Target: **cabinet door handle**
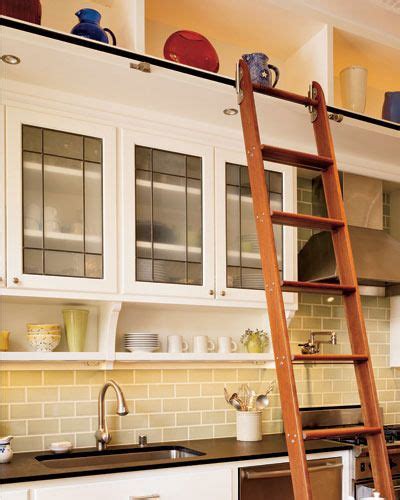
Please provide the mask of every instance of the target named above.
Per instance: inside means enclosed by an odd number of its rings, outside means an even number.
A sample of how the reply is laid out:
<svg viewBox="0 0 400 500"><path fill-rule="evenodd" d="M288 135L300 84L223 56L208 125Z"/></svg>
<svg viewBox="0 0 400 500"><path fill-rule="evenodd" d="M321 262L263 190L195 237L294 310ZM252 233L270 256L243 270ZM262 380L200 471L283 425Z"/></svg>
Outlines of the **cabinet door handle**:
<svg viewBox="0 0 400 500"><path fill-rule="evenodd" d="M162 498L159 496L161 495L155 494L154 495L138 496L133 496L129 497L129 500L153 500Z"/></svg>
<svg viewBox="0 0 400 500"><path fill-rule="evenodd" d="M223 289L220 293L220 295L224 297L225 295L226 297L226 291L224 290Z"/></svg>
<svg viewBox="0 0 400 500"><path fill-rule="evenodd" d="M20 282L19 278L17 277L13 277L13 280L12 280L14 284L19 284Z"/></svg>
<svg viewBox="0 0 400 500"><path fill-rule="evenodd" d="M213 296L214 294L214 290L212 289L209 290L209 295Z"/></svg>

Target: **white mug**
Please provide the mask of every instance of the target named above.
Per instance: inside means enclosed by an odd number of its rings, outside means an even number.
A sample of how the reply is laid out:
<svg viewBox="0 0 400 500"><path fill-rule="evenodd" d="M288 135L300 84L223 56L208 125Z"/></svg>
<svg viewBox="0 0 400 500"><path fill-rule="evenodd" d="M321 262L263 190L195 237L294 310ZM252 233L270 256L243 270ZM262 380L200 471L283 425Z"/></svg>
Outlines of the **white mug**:
<svg viewBox="0 0 400 500"><path fill-rule="evenodd" d="M218 352L221 353L225 353L236 352L238 348L237 343L232 340L231 337L219 337L218 340Z"/></svg>
<svg viewBox="0 0 400 500"><path fill-rule="evenodd" d="M167 343L168 349L167 349L169 353L174 353L187 352L188 350L188 346L187 342L183 339L181 335L171 335L173 336L168 336Z"/></svg>
<svg viewBox="0 0 400 500"><path fill-rule="evenodd" d="M199 353L203 353L212 352L215 350L215 343L206 336L195 336L193 340L193 352Z"/></svg>

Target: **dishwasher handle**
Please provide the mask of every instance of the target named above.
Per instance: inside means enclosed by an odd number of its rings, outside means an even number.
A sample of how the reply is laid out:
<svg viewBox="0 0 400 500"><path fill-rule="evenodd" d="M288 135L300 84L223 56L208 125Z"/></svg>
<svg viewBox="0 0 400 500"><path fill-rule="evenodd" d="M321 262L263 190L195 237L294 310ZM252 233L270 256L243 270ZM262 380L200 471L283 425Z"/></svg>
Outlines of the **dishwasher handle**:
<svg viewBox="0 0 400 500"><path fill-rule="evenodd" d="M256 471L242 470L242 477L245 479L267 479L285 477L289 477L291 474L290 468L286 470L266 471ZM308 470L310 473L322 471L327 470L339 469L343 468L343 463L328 463L320 466L309 467Z"/></svg>
<svg viewBox="0 0 400 500"><path fill-rule="evenodd" d="M160 500L160 495L156 494L152 495L138 496L133 496L129 497L129 500L153 500L151 499L157 500L155 499Z"/></svg>

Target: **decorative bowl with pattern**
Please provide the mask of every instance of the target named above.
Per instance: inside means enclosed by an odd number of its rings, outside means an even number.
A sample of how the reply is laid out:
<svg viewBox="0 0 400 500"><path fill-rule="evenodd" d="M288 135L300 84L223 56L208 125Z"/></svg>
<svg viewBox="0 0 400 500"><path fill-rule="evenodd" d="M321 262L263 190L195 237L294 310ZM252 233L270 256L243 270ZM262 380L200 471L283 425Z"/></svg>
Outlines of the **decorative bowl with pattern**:
<svg viewBox="0 0 400 500"><path fill-rule="evenodd" d="M37 352L50 352L54 350L59 344L61 339L61 333L28 333L27 336L28 341L33 348Z"/></svg>

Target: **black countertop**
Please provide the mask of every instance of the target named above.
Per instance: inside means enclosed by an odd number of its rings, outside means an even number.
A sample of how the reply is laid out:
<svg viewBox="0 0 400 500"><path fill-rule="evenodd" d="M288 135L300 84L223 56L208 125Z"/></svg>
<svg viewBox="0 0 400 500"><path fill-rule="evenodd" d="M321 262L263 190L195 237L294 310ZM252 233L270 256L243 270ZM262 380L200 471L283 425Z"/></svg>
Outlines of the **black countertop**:
<svg viewBox="0 0 400 500"><path fill-rule="evenodd" d="M81 476L124 472L216 463L248 460L284 456L288 454L284 434L265 435L262 441L256 442L240 442L233 438L197 440L168 443L151 444L147 447L179 446L195 450L202 453L201 455L187 458L156 460L158 461L135 462L135 464L114 464L59 468L49 467L36 458L51 454L47 451L43 452L15 453L11 463L0 465L0 484ZM338 451L352 449L353 446L326 440L318 440L305 443L307 453ZM89 452L93 452L95 448L75 449L64 457L77 457L84 456ZM127 445L125 446L110 446L106 452L112 454L113 450L137 450L138 446Z"/></svg>

